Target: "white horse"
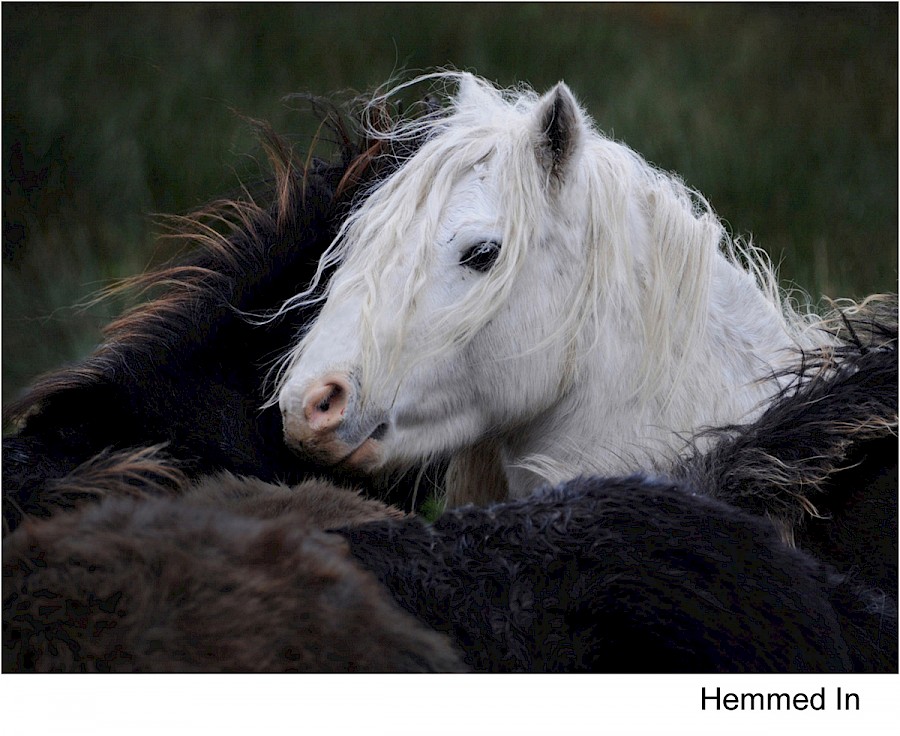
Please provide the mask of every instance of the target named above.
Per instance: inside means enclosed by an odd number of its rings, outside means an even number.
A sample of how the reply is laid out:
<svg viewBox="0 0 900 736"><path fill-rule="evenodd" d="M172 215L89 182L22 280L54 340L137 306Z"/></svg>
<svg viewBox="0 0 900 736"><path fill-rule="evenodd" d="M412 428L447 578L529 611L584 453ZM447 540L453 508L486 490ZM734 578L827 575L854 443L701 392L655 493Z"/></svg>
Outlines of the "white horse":
<svg viewBox="0 0 900 736"><path fill-rule="evenodd" d="M598 131L563 82L541 97L529 89L503 90L467 73L431 75L459 85L445 108L395 127L388 137L418 137L425 142L393 174L374 188L344 223L319 268L338 267L323 294L318 279L283 308L325 299L319 317L282 363L276 396L282 410L286 440L329 463L369 471L450 455L449 503L524 495L544 481L555 483L582 473L618 473L665 464L700 427L751 421L783 385L775 374L796 359L796 351L829 339L812 327L813 315L794 310L779 290L770 262L754 247L733 242L702 196Z"/></svg>

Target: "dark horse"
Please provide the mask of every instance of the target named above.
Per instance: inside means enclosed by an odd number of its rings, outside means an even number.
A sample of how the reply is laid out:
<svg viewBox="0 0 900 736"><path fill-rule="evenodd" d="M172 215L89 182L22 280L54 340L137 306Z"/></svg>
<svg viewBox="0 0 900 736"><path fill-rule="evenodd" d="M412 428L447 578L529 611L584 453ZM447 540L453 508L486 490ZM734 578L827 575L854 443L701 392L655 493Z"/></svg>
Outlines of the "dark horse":
<svg viewBox="0 0 900 736"><path fill-rule="evenodd" d="M5 418L20 427L3 445L3 517L6 530L15 528L25 516L43 516L124 480L136 486L171 486L179 475L195 478L219 470L294 483L319 470L311 460L302 460L285 447L278 408L263 409L266 371L312 315L307 309L261 326L250 322L244 314L270 311L307 284L343 213L362 183L379 178L392 164L378 145L350 136L339 117L331 116L340 143L339 161L298 164L289 146L264 125L260 126L275 174L261 202L225 200L187 218L185 238L201 245L185 262L133 281L134 288L162 290L154 298L111 323L105 330L105 341L83 362L39 378L23 397L5 409ZM75 488L66 478L88 461L92 465L90 487ZM228 222L220 235L210 226Z"/></svg>

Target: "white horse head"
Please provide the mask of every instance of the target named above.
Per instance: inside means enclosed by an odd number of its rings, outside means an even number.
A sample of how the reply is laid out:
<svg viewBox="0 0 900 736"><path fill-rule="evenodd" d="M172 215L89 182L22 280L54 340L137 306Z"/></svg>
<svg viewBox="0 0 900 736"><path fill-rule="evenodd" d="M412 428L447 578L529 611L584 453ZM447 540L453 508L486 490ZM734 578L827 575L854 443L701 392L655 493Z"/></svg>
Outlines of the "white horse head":
<svg viewBox="0 0 900 736"><path fill-rule="evenodd" d="M391 136L421 136L425 143L391 176L373 189L346 221L319 267L339 266L326 288L320 316L284 361L277 391L287 440L328 462L368 470L416 462L440 455L483 462L486 453L501 469L514 495L525 493L542 480L559 481L581 472L619 472L644 459L678 451L684 436L702 426L745 420L778 386L764 383L782 352L799 340L801 322L782 308L770 267L747 248L752 273L737 265L736 249L703 198L626 147L599 134L564 83L540 97L528 89L501 90L469 74L451 74L459 90L442 112L399 126ZM311 300L317 282L284 307Z"/></svg>

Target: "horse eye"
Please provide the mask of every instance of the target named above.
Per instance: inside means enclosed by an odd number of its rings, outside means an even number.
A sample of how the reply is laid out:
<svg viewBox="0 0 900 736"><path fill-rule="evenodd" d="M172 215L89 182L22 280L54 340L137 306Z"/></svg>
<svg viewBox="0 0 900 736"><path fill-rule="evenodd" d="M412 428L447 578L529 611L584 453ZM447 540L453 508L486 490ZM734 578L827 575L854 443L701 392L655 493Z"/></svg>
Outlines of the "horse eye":
<svg viewBox="0 0 900 736"><path fill-rule="evenodd" d="M463 253L460 262L461 265L479 272L487 272L494 264L499 256L501 247L500 243L493 241L489 241L480 243L469 248Z"/></svg>

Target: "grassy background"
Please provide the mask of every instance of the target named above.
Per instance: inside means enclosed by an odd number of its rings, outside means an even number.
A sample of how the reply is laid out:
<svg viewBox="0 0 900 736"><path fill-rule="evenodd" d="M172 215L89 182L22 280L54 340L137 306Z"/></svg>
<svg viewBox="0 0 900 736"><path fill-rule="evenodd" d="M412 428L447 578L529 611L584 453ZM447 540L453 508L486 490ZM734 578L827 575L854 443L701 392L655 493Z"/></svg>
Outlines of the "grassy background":
<svg viewBox="0 0 900 736"><path fill-rule="evenodd" d="M159 256L150 212L185 212L258 173L257 149L246 125L233 111L268 120L303 141L311 132L310 120L279 100L295 90L326 94L349 88L365 90L385 81L394 71L452 64L506 84L525 80L541 90L565 78L602 128L704 192L735 233L749 233L782 264L782 275L814 295L856 296L897 289L897 5L793 6L535 4L59 5L3 4L3 402L40 372L81 356L91 348L117 305L112 303L85 311L72 308L107 281L140 271Z"/></svg>

